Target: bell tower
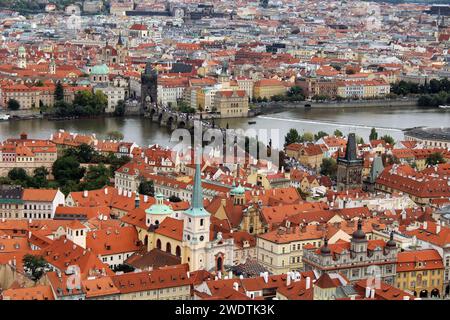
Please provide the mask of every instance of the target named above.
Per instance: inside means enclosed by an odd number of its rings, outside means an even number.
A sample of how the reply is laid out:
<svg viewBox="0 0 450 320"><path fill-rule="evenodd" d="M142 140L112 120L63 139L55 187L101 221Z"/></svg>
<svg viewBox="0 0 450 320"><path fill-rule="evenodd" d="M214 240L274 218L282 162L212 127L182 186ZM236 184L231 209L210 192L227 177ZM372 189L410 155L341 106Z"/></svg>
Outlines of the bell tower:
<svg viewBox="0 0 450 320"><path fill-rule="evenodd" d="M27 56L26 49L22 46L21 45L18 49L18 68L25 69L27 66Z"/></svg>
<svg viewBox="0 0 450 320"><path fill-rule="evenodd" d="M197 162L195 172L193 192L191 203L191 207L186 211L184 213L184 222L183 241L189 249L189 260L188 262L192 270L197 270L205 268L206 264L206 247L209 240L210 226L210 215L203 206L203 201L201 181L201 173L200 164Z"/></svg>

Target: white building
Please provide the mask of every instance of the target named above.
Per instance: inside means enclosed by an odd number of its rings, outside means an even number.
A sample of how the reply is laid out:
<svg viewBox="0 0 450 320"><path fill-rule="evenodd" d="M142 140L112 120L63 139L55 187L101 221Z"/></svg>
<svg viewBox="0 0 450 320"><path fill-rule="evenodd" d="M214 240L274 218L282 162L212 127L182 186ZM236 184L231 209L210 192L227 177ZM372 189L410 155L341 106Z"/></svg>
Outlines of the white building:
<svg viewBox="0 0 450 320"><path fill-rule="evenodd" d="M22 198L23 202L23 218L28 219L53 219L56 209L60 205L64 205L65 201L65 197L63 193L58 189L57 190L51 189L24 189Z"/></svg>

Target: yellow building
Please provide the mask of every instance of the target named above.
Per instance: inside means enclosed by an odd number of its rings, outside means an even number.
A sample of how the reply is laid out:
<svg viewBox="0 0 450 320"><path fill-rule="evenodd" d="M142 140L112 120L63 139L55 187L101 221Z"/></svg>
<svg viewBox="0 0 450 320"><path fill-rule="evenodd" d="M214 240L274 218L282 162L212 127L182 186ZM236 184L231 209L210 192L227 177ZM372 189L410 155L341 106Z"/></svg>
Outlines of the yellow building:
<svg viewBox="0 0 450 320"><path fill-rule="evenodd" d="M257 261L274 274L283 274L292 271L303 271L303 265L302 258L303 254L303 248L307 245L311 245L315 247L321 247L324 234L324 231L313 225L309 225L303 228L298 228L282 230L275 230L257 236Z"/></svg>
<svg viewBox="0 0 450 320"><path fill-rule="evenodd" d="M410 292L416 296L425 298L428 297L438 297L443 294L444 282L444 267L442 259L438 251L431 249L426 250L399 252L397 260L397 267L396 286L401 289Z"/></svg>
<svg viewBox="0 0 450 320"><path fill-rule="evenodd" d="M287 156L297 159L300 163L311 168L317 169L321 166L323 158L324 153L318 144L316 145L312 143L304 144L294 143L286 146L285 151Z"/></svg>
<svg viewBox="0 0 450 320"><path fill-rule="evenodd" d="M254 84L253 93L253 97L256 98L265 98L269 99L273 96L278 95L282 95L286 93L287 89L287 88L282 81L277 80L273 79L261 79L263 80L256 81Z"/></svg>
<svg viewBox="0 0 450 320"><path fill-rule="evenodd" d="M214 110L219 113L222 118L243 117L248 117L248 97L245 90L225 90L216 92L214 100Z"/></svg>

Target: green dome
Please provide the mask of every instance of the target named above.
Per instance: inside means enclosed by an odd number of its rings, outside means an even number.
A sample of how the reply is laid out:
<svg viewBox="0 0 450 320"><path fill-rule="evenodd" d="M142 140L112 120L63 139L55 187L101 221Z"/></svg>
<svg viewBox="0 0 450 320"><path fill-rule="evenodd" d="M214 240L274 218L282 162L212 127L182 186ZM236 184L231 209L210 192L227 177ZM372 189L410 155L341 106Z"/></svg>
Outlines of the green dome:
<svg viewBox="0 0 450 320"><path fill-rule="evenodd" d="M155 215L169 215L173 213L174 212L170 206L163 204L163 196L162 194L158 194L154 197L156 198L156 203L149 207L149 208L145 210L146 214Z"/></svg>
<svg viewBox="0 0 450 320"><path fill-rule="evenodd" d="M105 75L109 73L109 69L107 65L105 64L101 64L103 65L97 65L92 68L91 73L93 75Z"/></svg>
<svg viewBox="0 0 450 320"><path fill-rule="evenodd" d="M239 195L237 196L242 195L245 193L245 188L243 187L239 184L237 187L233 188L230 192L230 194L234 196Z"/></svg>

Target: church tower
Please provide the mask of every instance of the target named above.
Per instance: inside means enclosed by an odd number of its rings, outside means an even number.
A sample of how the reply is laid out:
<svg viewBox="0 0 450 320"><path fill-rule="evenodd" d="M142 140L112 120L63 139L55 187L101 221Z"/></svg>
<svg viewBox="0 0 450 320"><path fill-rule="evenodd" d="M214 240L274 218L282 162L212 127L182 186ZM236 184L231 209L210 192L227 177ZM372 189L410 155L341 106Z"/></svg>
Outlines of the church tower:
<svg viewBox="0 0 450 320"><path fill-rule="evenodd" d="M120 32L119 36L118 41L116 45L116 50L119 64L124 64L125 62L126 57L128 53L123 40L122 35Z"/></svg>
<svg viewBox="0 0 450 320"><path fill-rule="evenodd" d="M337 164L337 191L343 191L351 189L362 189L362 178L363 160L357 157L357 151L356 138L354 133L350 133L348 137L347 145L345 155L345 157L338 157Z"/></svg>
<svg viewBox="0 0 450 320"><path fill-rule="evenodd" d="M52 74L56 74L56 65L54 57L52 56L49 66L49 73Z"/></svg>
<svg viewBox="0 0 450 320"><path fill-rule="evenodd" d="M141 92L142 104L145 110L146 106L146 103L157 104L157 82L158 74L156 69L152 66L151 62L147 62L144 72L141 76Z"/></svg>
<svg viewBox="0 0 450 320"><path fill-rule="evenodd" d="M184 213L184 222L183 241L186 245L188 249L188 260L191 270L195 270L204 269L207 265L206 247L209 240L210 226L210 215L203 206L203 201L201 181L201 173L200 164L197 162L195 172L193 192L191 203L191 207L186 211Z"/></svg>
<svg viewBox="0 0 450 320"><path fill-rule="evenodd" d="M27 56L26 49L22 46L21 45L18 49L18 68L25 69L27 66Z"/></svg>
<svg viewBox="0 0 450 320"><path fill-rule="evenodd" d="M368 243L365 232L362 229L362 221L363 220L359 219L357 225L357 230L353 232L351 240L351 251L355 254L366 254L367 250Z"/></svg>

